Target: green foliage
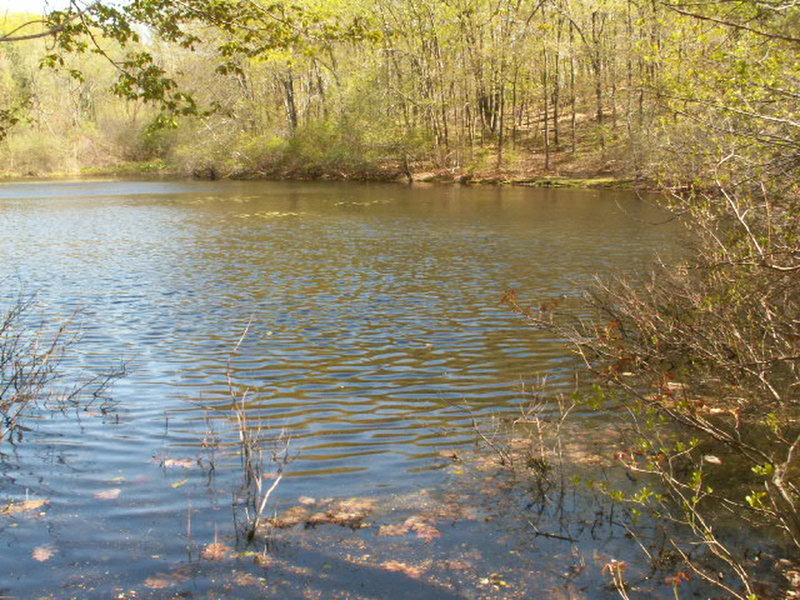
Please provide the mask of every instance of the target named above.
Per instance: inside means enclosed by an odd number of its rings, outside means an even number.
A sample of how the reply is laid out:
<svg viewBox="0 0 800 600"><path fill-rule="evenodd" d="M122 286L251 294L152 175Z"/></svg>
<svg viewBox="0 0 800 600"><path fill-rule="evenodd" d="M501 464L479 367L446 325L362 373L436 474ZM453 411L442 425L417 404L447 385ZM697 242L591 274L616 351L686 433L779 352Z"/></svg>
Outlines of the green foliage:
<svg viewBox="0 0 800 600"><path fill-rule="evenodd" d="M149 122L140 135L150 135L157 129L180 127L204 131L223 122L233 131L212 137L282 139L293 146L286 159L311 160L313 168L335 173L332 162L342 159L341 172L348 172L354 163L398 165L405 171L434 168L470 175L523 166L547 172L557 160L574 169L652 177L698 185L735 180L738 159L719 169L719 157L734 153L767 178L794 156L796 64L790 11L744 2L724 13L712 3L689 15L684 7L605 2L599 5L475 0L465 3L400 0L365 4L351 0L282 2L194 0L178 3L161 0L138 0L118 6L99 2L49 13L44 20L19 18L5 26L0 41L15 70L16 88L0 107L7 128L26 122L25 99L41 93L29 59L12 53L14 45L29 44L25 54L65 74L78 88L112 92L135 105L148 105L136 116ZM247 171L258 154L246 150L242 164L225 169L231 173ZM334 144L325 157L309 145L313 139ZM97 60L110 68L98 79ZM170 154L181 157L187 150L175 147Z"/></svg>
<svg viewBox="0 0 800 600"><path fill-rule="evenodd" d="M351 0L282 2L194 0L178 3L161 0L138 0L120 5L97 2L49 13L43 20L19 18L6 24L0 42L10 57L13 45L46 42L26 53L42 65L58 69L83 88L106 89L131 102L148 104L149 135L157 128L205 127L182 117L221 118L231 129L267 139L279 137L296 146L290 154L309 158L322 169L341 156L346 172L358 153L367 154L363 162L402 163L405 170L435 167L473 175L523 163L528 168L544 155L544 171L553 168L551 156L594 172L631 173L698 185L735 180L740 158L769 181L796 154L796 24L781 6L741 3L724 11L713 3L689 11L686 7L603 2L599 5L475 0L465 3L400 0L365 4ZM20 56L11 59L21 83L0 109L7 128L25 122L24 100L36 78ZM324 157L308 146L308 139L331 140L337 147L351 142L353 150L333 150ZM98 82L94 63L103 60L112 70ZM739 157L721 170L718 157L729 154Z"/></svg>
<svg viewBox="0 0 800 600"><path fill-rule="evenodd" d="M74 162L68 147L64 147L63 140L58 136L45 131L30 131L16 132L7 139L0 153L3 158L4 169L6 173L18 176L38 176L53 173L66 173L74 170Z"/></svg>

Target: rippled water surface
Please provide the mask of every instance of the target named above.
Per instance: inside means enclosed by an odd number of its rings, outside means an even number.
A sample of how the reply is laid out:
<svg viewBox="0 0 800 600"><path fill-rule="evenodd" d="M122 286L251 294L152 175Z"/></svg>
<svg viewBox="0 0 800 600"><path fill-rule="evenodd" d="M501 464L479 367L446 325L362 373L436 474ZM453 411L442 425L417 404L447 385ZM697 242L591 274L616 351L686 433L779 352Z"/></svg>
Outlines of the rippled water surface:
<svg viewBox="0 0 800 600"><path fill-rule="evenodd" d="M15 447L5 442L0 494L4 499L45 498L49 503L41 515L0 521L0 593L19 598L38 597L65 586L64 597L118 597L153 575L164 561L184 561L188 537L207 540L231 532L231 495L239 463L230 408L231 394L245 395L251 427L270 433L286 428L293 458L273 500L276 506L291 505L300 496L403 496L441 484L445 478L437 453L473 442L472 420L516 409L523 386L545 373L555 388L569 389L573 364L562 343L527 327L499 301L510 287L535 303L577 294L595 273L634 272L672 245L673 230L647 225L659 214L631 194L616 192L380 185L201 182L7 183L0 188L0 266L6 303L20 291L37 295L36 315L49 323L67 319L82 333L68 360L68 367L87 372L125 361L128 373L111 388L112 404L78 412L32 415L26 439ZM166 468L164 460L205 459L206 469ZM45 545L55 552L46 562L31 560L33 549ZM172 597L150 586L141 588L137 597Z"/></svg>

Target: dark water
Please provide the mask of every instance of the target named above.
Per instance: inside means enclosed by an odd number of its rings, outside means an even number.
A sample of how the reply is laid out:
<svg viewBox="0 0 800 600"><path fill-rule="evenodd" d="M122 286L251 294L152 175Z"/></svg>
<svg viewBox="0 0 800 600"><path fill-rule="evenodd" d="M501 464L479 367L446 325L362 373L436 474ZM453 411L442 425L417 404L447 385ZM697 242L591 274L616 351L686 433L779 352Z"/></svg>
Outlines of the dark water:
<svg viewBox="0 0 800 600"><path fill-rule="evenodd" d="M332 497L367 496L397 500L450 484L438 452L473 443L472 420L516 409L524 386L546 373L553 390L570 390L574 364L562 342L527 327L499 301L510 287L535 303L576 294L596 274L639 271L658 254L673 251L675 229L648 225L659 213L630 194L617 192L331 184L132 182L6 184L0 188L0 271L7 303L21 290L37 295L37 316L50 323L69 319L82 336L68 358L67 368L87 372L125 361L129 373L112 388L113 406L31 416L25 441L15 446L5 442L0 495L4 501L38 497L49 502L40 514L0 518L0 593L17 598L263 597L263 590L227 592L208 562L199 561L186 549L232 536L231 497L241 477L230 394L245 394L250 425L266 434L286 429L293 458L271 504L278 508L295 505L299 496ZM440 588L399 591L409 578L386 571L361 573L363 581L398 576L364 597L450 597ZM170 564L176 585L163 589L142 583L165 569ZM288 569L280 597L322 597L298 593L297 574ZM185 468L162 461L200 458L215 469ZM458 544L469 545L488 532L464 530ZM360 597L341 582L326 584L343 597ZM54 555L43 562L32 559L34 549L46 546ZM502 596L506 589L490 580L486 589ZM451 597L482 597L479 592L463 592ZM290 555L304 544L286 542Z"/></svg>

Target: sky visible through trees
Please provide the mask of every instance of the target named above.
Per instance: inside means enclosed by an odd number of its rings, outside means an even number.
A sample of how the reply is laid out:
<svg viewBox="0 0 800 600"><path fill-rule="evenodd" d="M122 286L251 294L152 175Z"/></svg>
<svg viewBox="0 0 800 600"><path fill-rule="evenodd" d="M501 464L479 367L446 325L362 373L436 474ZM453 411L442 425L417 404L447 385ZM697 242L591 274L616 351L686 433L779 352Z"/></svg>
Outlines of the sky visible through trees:
<svg viewBox="0 0 800 600"><path fill-rule="evenodd" d="M58 9L62 9L68 5L68 0L0 0L0 16L9 13L20 13L25 12L35 14L42 14L49 10Z"/></svg>

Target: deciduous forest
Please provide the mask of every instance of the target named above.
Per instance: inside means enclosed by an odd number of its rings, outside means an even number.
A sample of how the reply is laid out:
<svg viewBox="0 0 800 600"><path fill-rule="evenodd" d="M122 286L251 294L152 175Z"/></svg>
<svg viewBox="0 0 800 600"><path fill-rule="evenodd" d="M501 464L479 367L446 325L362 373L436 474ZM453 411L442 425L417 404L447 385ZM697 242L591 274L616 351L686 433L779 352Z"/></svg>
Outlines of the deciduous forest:
<svg viewBox="0 0 800 600"><path fill-rule="evenodd" d="M444 0L302 2L270 4L244 0L237 2L134 2L119 10L95 4L50 13L44 20L28 15L6 15L2 48L2 99L7 135L2 147L5 173L18 175L74 172L137 163L210 176L257 176L389 178L428 171L458 179L604 174L690 185L741 175L740 160L753 176L781 177L796 164L798 15L791 3L749 1L708 3Z"/></svg>

